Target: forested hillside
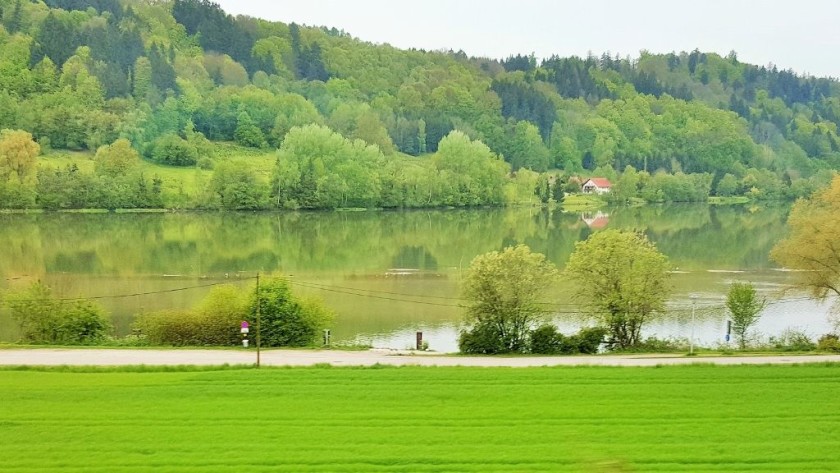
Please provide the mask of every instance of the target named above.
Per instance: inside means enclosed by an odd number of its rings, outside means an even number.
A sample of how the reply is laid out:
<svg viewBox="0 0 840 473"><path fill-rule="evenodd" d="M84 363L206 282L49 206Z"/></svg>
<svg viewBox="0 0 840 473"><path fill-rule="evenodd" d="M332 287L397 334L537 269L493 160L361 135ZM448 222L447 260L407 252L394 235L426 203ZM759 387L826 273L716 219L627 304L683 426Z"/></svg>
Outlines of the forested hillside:
<svg viewBox="0 0 840 473"><path fill-rule="evenodd" d="M312 27L231 16L207 0L0 0L0 185L0 208L79 208L186 207L235 209L502 205L538 190L543 200L563 194L550 190L570 176L603 175L617 180L613 199L704 200L711 195L773 199L807 195L840 166L840 81L799 75L792 71L741 63L734 52L725 57L696 51L625 58L602 56L537 59L521 55L501 60L469 57L462 52L407 50L367 43L333 27ZM557 169L558 180L536 174Z"/></svg>

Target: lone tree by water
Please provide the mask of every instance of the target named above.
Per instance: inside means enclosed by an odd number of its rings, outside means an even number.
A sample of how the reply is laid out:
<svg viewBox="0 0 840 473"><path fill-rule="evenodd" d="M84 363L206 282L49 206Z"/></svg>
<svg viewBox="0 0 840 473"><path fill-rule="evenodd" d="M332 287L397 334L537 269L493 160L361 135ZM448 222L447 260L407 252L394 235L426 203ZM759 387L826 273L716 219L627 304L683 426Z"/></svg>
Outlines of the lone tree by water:
<svg viewBox="0 0 840 473"><path fill-rule="evenodd" d="M612 344L619 349L631 347L639 343L641 330L644 324L664 309L664 304L670 291L668 280L670 266L667 257L658 251L653 243L640 233L610 230L593 234L586 241L578 242L566 267L567 274L577 283L576 296L598 321L609 330Z"/></svg>
<svg viewBox="0 0 840 473"><path fill-rule="evenodd" d="M760 318L760 314L766 306L766 300L758 298L754 286L750 283L733 283L730 287L727 297L726 304L732 318L732 328L742 350L746 348L747 332Z"/></svg>
<svg viewBox="0 0 840 473"><path fill-rule="evenodd" d="M540 297L553 283L557 274L556 267L541 254L532 252L525 244L477 256L473 261L464 279L463 296L470 301L465 319L472 325L472 329L461 334L460 344L462 352L479 353L521 352L525 349L528 335L533 327L543 320L548 311L546 307L538 302Z"/></svg>

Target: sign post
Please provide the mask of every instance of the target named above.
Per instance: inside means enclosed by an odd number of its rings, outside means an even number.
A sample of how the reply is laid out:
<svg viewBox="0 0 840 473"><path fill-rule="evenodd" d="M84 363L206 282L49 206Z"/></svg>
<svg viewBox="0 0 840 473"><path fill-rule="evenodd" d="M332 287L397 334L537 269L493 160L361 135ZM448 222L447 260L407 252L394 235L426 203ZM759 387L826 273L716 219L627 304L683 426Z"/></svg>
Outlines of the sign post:
<svg viewBox="0 0 840 473"><path fill-rule="evenodd" d="M241 327L240 331L242 335L243 338L242 343L244 348L247 348L249 340L248 339L249 328L249 324L246 320L241 322Z"/></svg>

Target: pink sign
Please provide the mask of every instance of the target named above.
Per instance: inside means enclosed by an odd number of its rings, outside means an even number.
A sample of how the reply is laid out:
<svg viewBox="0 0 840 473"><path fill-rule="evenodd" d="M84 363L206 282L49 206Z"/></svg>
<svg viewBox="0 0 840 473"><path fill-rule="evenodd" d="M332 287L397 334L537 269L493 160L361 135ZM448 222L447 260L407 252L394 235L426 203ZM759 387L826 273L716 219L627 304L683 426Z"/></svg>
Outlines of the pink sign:
<svg viewBox="0 0 840 473"><path fill-rule="evenodd" d="M249 323L246 321L242 321L241 324L241 328L244 329L248 329L249 327Z"/></svg>

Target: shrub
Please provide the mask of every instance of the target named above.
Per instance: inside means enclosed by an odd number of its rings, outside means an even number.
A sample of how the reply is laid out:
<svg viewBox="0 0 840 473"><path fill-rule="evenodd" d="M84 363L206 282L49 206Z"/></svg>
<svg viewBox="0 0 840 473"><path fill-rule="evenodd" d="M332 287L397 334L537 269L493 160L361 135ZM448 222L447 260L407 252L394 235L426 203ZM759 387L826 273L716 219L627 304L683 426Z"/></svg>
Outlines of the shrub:
<svg viewBox="0 0 840 473"><path fill-rule="evenodd" d="M509 352L503 342L503 337L500 336L498 329L491 324L478 324L470 330L461 331L458 342L460 352L466 354L497 354Z"/></svg>
<svg viewBox="0 0 840 473"><path fill-rule="evenodd" d="M598 353L600 347L608 331L601 327L583 328L577 333L573 335L567 336L561 333L552 325L545 324L532 331L530 335L530 352L536 354L594 354Z"/></svg>
<svg viewBox="0 0 840 473"><path fill-rule="evenodd" d="M287 281L282 278L270 278L263 282L257 291L252 292L248 305L248 313L249 321L253 324L256 320L256 307L259 300L261 315L261 333L262 345L271 347L288 346L305 346L314 344L332 317L332 313L324 307L321 302L311 299L301 299L292 294Z"/></svg>
<svg viewBox="0 0 840 473"><path fill-rule="evenodd" d="M777 337L770 337L770 343L773 349L784 351L813 351L817 346L806 333L800 330L790 328L785 330Z"/></svg>
<svg viewBox="0 0 840 473"><path fill-rule="evenodd" d="M817 347L820 351L840 352L840 336L833 334L825 334L818 340Z"/></svg>
<svg viewBox="0 0 840 473"><path fill-rule="evenodd" d="M20 327L25 342L40 344L83 345L102 343L111 327L104 310L98 305L90 301L82 300L62 302L56 299L49 287L38 282L21 292L12 294L7 298L13 319L17 321Z"/></svg>
<svg viewBox="0 0 840 473"><path fill-rule="evenodd" d="M569 344L571 346L576 346L576 352L584 354L594 354L598 353L600 347L604 340L604 338L608 333L608 329L601 327L593 327L591 328L582 328L577 334L570 337Z"/></svg>
<svg viewBox="0 0 840 473"><path fill-rule="evenodd" d="M205 156L201 158L197 161L197 165L199 169L206 170L212 170L214 167L214 161L210 158Z"/></svg>
<svg viewBox="0 0 840 473"><path fill-rule="evenodd" d="M179 136L175 134L168 134L160 137L154 141L152 145L151 156L153 160L159 163L175 166L191 166L196 164L198 157L198 153L196 147Z"/></svg>
<svg viewBox="0 0 840 473"><path fill-rule="evenodd" d="M530 352L536 354L554 354L559 353L565 337L557 331L556 327L547 324L539 327L530 333Z"/></svg>
<svg viewBox="0 0 840 473"><path fill-rule="evenodd" d="M239 330L241 321L245 318L246 310L244 296L240 290L233 286L220 286L213 289L194 310L169 310L143 314L137 318L134 327L150 344L157 345L190 346L213 345L221 346L238 344L241 340Z"/></svg>
<svg viewBox="0 0 840 473"><path fill-rule="evenodd" d="M637 344L636 346L622 350L622 352L641 353L662 353L686 351L689 345L688 340L676 339L663 339L655 337L648 337Z"/></svg>

